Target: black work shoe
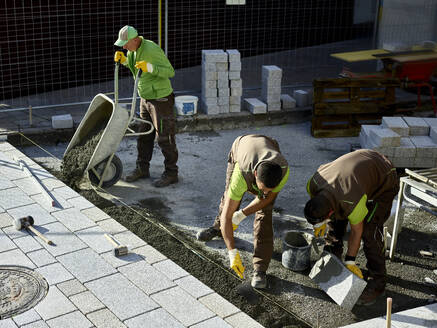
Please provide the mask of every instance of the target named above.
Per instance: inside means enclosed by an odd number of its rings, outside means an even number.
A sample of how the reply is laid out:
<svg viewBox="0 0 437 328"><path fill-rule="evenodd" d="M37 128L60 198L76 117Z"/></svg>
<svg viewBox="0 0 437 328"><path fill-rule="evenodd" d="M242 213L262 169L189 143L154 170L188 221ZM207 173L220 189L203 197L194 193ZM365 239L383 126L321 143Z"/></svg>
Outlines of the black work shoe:
<svg viewBox="0 0 437 328"><path fill-rule="evenodd" d="M221 231L214 228L215 227L212 227L205 229L198 232L196 236L197 240L206 242L212 240L214 237L218 237L222 238L222 236Z"/></svg>
<svg viewBox="0 0 437 328"><path fill-rule="evenodd" d="M267 282L266 273L261 271L255 271L253 274L251 282L251 286L254 288L259 289L263 289L267 287Z"/></svg>
<svg viewBox="0 0 437 328"><path fill-rule="evenodd" d="M130 174L126 176L125 181L128 182L133 182L139 179L144 178L149 178L150 176L150 174L148 170L143 170L139 168L135 168Z"/></svg>
<svg viewBox="0 0 437 328"><path fill-rule="evenodd" d="M366 306L371 305L375 303L379 297L385 295L385 288L380 289L372 288L368 288L367 285L356 303L358 305L362 305Z"/></svg>
<svg viewBox="0 0 437 328"><path fill-rule="evenodd" d="M154 182L153 185L154 186L158 188L165 187L171 184L174 184L178 182L178 177L176 176L171 176L163 175L160 179Z"/></svg>

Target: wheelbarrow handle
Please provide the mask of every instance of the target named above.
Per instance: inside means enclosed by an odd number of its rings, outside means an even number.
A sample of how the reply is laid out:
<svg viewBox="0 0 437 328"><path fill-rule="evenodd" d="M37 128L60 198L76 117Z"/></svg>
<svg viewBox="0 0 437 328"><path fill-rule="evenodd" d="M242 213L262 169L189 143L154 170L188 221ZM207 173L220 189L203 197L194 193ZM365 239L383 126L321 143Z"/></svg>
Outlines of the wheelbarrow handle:
<svg viewBox="0 0 437 328"><path fill-rule="evenodd" d="M118 78L119 66L120 66L119 62L117 62L115 63L114 78L114 101L116 106L118 104L119 94L119 83Z"/></svg>

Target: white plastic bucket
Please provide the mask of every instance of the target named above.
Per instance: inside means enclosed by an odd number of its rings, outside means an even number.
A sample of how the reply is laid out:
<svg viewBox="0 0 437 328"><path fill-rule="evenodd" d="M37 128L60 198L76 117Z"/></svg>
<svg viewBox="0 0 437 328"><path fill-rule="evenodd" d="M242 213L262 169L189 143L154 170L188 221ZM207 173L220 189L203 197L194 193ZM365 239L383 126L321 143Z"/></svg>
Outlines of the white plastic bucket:
<svg viewBox="0 0 437 328"><path fill-rule="evenodd" d="M186 116L193 115L197 113L197 107L198 97L194 96L186 95L188 96L181 96L175 97L175 106L177 110L177 114L179 115Z"/></svg>

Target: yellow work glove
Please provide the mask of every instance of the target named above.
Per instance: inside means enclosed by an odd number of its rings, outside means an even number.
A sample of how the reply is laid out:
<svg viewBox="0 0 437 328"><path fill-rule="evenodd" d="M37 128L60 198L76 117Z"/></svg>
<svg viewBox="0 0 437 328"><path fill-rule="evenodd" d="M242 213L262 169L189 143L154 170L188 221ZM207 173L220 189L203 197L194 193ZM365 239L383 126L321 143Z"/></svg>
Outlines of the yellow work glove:
<svg viewBox="0 0 437 328"><path fill-rule="evenodd" d="M345 265L347 269L360 278L363 279L363 275L360 269L355 263L355 261L345 261Z"/></svg>
<svg viewBox="0 0 437 328"><path fill-rule="evenodd" d="M325 220L313 226L314 230L314 235L316 238L320 237L324 237L325 233L326 235L327 225L328 220Z"/></svg>
<svg viewBox="0 0 437 328"><path fill-rule="evenodd" d="M228 251L228 253L230 261L230 268L231 268L236 272L238 276L242 279L244 278L243 274L245 269L242 263L238 250L234 248L234 249Z"/></svg>
<svg viewBox="0 0 437 328"><path fill-rule="evenodd" d="M147 61L138 61L140 62L136 62L135 67L142 70L145 73L149 72L150 73L154 72L153 71L153 65L150 63L145 62Z"/></svg>
<svg viewBox="0 0 437 328"><path fill-rule="evenodd" d="M241 222L242 221L247 217L243 212L244 211L240 210L235 212L234 213L232 217L232 226L234 231L236 230Z"/></svg>
<svg viewBox="0 0 437 328"><path fill-rule="evenodd" d="M123 52L121 51L116 51L114 57L114 61L116 62L120 62L122 65L127 59Z"/></svg>

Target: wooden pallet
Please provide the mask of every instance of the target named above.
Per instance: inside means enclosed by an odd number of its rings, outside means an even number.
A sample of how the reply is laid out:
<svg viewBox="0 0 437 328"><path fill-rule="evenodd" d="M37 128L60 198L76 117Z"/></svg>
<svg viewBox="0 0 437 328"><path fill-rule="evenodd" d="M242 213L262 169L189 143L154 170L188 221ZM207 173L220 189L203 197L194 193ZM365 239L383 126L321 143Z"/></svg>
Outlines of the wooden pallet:
<svg viewBox="0 0 437 328"><path fill-rule="evenodd" d="M313 81L314 93L314 99L312 125L312 135L315 137L333 137L356 136L360 133L361 124L379 124L381 120L382 116L389 116L393 114L395 110L395 89L401 85L398 79L376 78L368 78L364 79L352 78L336 78L334 79L317 79Z"/></svg>

